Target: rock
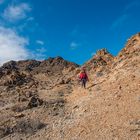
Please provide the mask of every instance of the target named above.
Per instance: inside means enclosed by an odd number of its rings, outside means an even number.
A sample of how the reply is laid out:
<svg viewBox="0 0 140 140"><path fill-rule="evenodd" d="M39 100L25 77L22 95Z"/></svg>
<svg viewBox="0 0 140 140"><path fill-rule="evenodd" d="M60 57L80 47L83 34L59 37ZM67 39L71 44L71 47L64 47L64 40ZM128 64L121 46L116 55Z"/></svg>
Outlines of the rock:
<svg viewBox="0 0 140 140"><path fill-rule="evenodd" d="M4 74L2 68L0 68L0 79Z"/></svg>
<svg viewBox="0 0 140 140"><path fill-rule="evenodd" d="M65 84L65 81L62 79L59 83L60 85Z"/></svg>
<svg viewBox="0 0 140 140"><path fill-rule="evenodd" d="M16 114L13 116L16 118L21 118L25 116L24 114L20 113Z"/></svg>
<svg viewBox="0 0 140 140"><path fill-rule="evenodd" d="M72 108L75 109L79 108L79 106L77 105Z"/></svg>
<svg viewBox="0 0 140 140"><path fill-rule="evenodd" d="M15 87L16 88L18 86L27 85L29 83L33 83L31 84L36 86L38 83L31 77L23 73L18 71L14 71L10 76L9 74L9 78L8 78L4 81L3 85L9 87L7 88L11 88Z"/></svg>
<svg viewBox="0 0 140 140"><path fill-rule="evenodd" d="M119 87L119 90L123 89L122 88L121 84Z"/></svg>
<svg viewBox="0 0 140 140"><path fill-rule="evenodd" d="M42 63L40 61L32 60L31 59L28 63L28 64L25 68L26 71L31 71L35 68L40 66L39 65Z"/></svg>
<svg viewBox="0 0 140 140"><path fill-rule="evenodd" d="M6 63L4 64L3 64L2 68L3 70L7 70L11 71L11 72L15 70L15 71L18 70L17 63L14 61L10 61Z"/></svg>
<svg viewBox="0 0 140 140"><path fill-rule="evenodd" d="M43 100L42 100L39 98L35 96L31 97L31 98L28 104L27 108L31 108L41 106L43 104Z"/></svg>
<svg viewBox="0 0 140 140"><path fill-rule="evenodd" d="M60 57L52 58L43 61L27 60L15 62L12 62L0 68L0 139L24 139L75 139L85 140L86 139L136 139L140 132L139 108L140 74L140 59L139 50L140 38L137 36L131 39L130 39L121 55L116 57L112 56L106 49L99 50L93 58L80 67L73 63L67 61ZM88 76L89 74L89 79L87 89L82 89L78 83L76 77L85 65ZM42 130L39 129L45 124L41 122L49 122L49 127ZM128 123L131 118L132 122Z"/></svg>
<svg viewBox="0 0 140 140"><path fill-rule="evenodd" d="M111 66L112 62L113 64L114 59L113 55L110 54L107 50L108 49L100 49L102 50L98 50L94 56L92 57L94 58L92 58L82 66L84 67L89 71L94 71L94 72L98 70L96 69L103 67L103 70L106 70L106 67Z"/></svg>
<svg viewBox="0 0 140 140"><path fill-rule="evenodd" d="M123 59L125 59L129 57L138 54L136 55L140 54L140 40L139 42L140 38L140 33L137 34L133 36L129 39L128 40L126 44L125 48L122 49L118 56L118 58Z"/></svg>

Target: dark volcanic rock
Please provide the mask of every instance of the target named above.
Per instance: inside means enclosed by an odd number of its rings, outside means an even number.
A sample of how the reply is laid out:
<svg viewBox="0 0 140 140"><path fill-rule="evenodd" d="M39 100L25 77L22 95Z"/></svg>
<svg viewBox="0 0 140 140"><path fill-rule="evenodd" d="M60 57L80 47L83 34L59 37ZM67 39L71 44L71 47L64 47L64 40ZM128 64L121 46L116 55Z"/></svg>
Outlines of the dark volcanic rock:
<svg viewBox="0 0 140 140"><path fill-rule="evenodd" d="M19 69L17 68L17 64L16 61L10 61L4 64L3 64L2 68L4 69L15 70Z"/></svg>
<svg viewBox="0 0 140 140"><path fill-rule="evenodd" d="M2 77L4 73L3 72L2 68L0 68L0 79Z"/></svg>
<svg viewBox="0 0 140 140"><path fill-rule="evenodd" d="M28 76L24 74L19 72L20 71L17 71L15 72L11 75L10 74L10 79L4 83L4 86L6 86L10 87L23 85L24 83L28 83L34 80L30 77L28 77Z"/></svg>
<svg viewBox="0 0 140 140"><path fill-rule="evenodd" d="M31 108L41 106L43 104L43 100L42 100L39 98L35 96L33 96L30 100L28 104L27 108Z"/></svg>
<svg viewBox="0 0 140 140"><path fill-rule="evenodd" d="M15 61L10 61L4 64L3 65L1 68L1 73L3 73L5 75L11 74L13 70L14 71L17 71L18 69L17 65Z"/></svg>

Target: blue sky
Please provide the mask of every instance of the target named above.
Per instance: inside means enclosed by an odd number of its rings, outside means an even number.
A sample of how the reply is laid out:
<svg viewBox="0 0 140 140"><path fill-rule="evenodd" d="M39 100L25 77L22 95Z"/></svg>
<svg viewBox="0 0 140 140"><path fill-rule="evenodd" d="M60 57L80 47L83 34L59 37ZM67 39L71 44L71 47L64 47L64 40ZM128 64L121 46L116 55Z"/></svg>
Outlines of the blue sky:
<svg viewBox="0 0 140 140"><path fill-rule="evenodd" d="M10 60L31 59L36 59L40 60L45 59L49 57L61 56L65 59L81 64L91 58L94 53L98 50L102 48L107 48L113 55L117 55L117 54L124 46L128 38L140 31L140 0L73 0L0 0L0 64Z"/></svg>

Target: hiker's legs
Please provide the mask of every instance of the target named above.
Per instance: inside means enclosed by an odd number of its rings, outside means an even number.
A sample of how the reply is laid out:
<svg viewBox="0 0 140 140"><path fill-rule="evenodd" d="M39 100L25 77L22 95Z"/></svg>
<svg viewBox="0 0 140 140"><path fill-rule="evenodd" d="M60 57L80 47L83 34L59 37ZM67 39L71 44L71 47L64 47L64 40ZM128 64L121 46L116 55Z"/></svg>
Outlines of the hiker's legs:
<svg viewBox="0 0 140 140"><path fill-rule="evenodd" d="M86 88L86 79L82 79L82 87Z"/></svg>
<svg viewBox="0 0 140 140"><path fill-rule="evenodd" d="M85 78L84 80L84 88L86 88L86 82L87 82Z"/></svg>

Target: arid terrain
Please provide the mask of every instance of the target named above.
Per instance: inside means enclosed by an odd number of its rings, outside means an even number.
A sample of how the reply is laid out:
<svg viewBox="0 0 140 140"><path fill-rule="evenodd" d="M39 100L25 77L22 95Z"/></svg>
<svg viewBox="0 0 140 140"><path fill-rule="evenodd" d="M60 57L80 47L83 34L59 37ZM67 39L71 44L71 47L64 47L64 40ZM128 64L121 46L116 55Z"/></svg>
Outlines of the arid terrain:
<svg viewBox="0 0 140 140"><path fill-rule="evenodd" d="M31 60L17 61L11 61L4 64L0 68L0 139L5 140L140 140L140 32L127 40L125 46L117 56L113 56L105 49L97 51L96 55L83 65L81 66L71 62L69 62L60 57L52 58L42 61ZM85 67L89 77L89 81L86 89L81 88L76 75L80 72L81 67Z"/></svg>

